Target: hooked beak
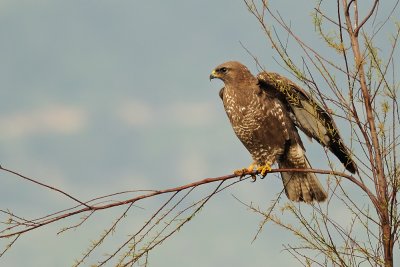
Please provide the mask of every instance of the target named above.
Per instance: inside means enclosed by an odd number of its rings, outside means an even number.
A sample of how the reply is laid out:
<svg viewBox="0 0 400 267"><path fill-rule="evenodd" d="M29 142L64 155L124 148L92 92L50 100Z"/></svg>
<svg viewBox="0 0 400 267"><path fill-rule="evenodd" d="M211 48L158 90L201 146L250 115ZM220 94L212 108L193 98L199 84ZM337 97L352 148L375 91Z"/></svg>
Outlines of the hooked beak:
<svg viewBox="0 0 400 267"><path fill-rule="evenodd" d="M217 70L213 70L209 77L210 81L215 78L219 78L218 75L219 74L215 71Z"/></svg>

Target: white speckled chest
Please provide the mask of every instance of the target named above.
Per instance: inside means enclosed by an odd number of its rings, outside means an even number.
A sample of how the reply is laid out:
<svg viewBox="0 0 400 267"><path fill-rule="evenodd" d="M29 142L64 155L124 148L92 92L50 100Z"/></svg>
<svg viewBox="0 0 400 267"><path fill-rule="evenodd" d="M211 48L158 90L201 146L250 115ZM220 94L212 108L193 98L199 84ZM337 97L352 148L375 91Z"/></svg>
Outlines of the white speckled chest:
<svg viewBox="0 0 400 267"><path fill-rule="evenodd" d="M234 90L225 86L223 101L226 112L236 135L248 150L256 162L261 165L267 162L275 163L278 157L283 154L285 147L285 143L289 138L285 120L285 116L281 102L276 99L269 98L265 95L261 94L258 88L246 88L246 90Z"/></svg>

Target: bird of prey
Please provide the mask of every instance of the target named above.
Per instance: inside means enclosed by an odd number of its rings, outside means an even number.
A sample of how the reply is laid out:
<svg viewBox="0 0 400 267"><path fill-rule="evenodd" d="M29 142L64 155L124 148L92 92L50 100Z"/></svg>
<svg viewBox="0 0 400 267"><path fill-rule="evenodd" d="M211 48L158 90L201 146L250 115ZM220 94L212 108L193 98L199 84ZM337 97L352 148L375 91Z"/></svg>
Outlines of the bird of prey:
<svg viewBox="0 0 400 267"><path fill-rule="evenodd" d="M218 66L211 72L210 79L217 78L223 81L224 85L219 94L223 102L224 107L233 129L237 136L250 153L254 161L249 167L238 172L243 175L252 173L255 167L264 177L270 169L272 164L278 163L279 168L296 169L306 169L311 168L305 154L305 149L299 135L297 128L303 131L309 138L313 138L323 146L328 148L344 165L348 171L355 173L357 168L341 138L331 116L301 88L286 78L276 73L262 72L255 78L243 64L235 61L229 61ZM314 173L310 172L281 172L283 182L286 195L291 201L303 201L309 203L313 201L321 202L327 198L327 194Z"/></svg>

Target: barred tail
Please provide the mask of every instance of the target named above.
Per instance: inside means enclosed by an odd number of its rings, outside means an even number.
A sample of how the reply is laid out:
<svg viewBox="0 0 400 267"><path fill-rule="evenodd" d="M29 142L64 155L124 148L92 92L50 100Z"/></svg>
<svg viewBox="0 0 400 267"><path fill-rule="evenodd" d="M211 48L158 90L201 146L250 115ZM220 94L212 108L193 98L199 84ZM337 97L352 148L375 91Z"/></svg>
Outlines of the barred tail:
<svg viewBox="0 0 400 267"><path fill-rule="evenodd" d="M293 172L282 172L281 174L284 186L285 192L288 198L293 201L302 201L308 203L315 201L320 202L324 201L327 197L327 193L323 188L321 184L314 173L308 172L309 173ZM311 168L311 167L306 157L304 155L304 167L294 166L291 162L286 160L279 162L279 168Z"/></svg>

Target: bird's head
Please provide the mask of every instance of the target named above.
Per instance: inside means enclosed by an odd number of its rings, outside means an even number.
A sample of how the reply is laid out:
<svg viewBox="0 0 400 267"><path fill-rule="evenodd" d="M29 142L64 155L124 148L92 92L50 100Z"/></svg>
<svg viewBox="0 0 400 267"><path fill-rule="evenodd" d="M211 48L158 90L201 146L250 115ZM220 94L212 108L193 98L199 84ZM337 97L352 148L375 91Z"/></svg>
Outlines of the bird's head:
<svg viewBox="0 0 400 267"><path fill-rule="evenodd" d="M222 64L218 66L211 72L210 77L209 75L210 80L216 78L222 80L226 85L230 83L237 82L239 82L243 80L248 80L254 78L246 66L236 61L230 61Z"/></svg>

